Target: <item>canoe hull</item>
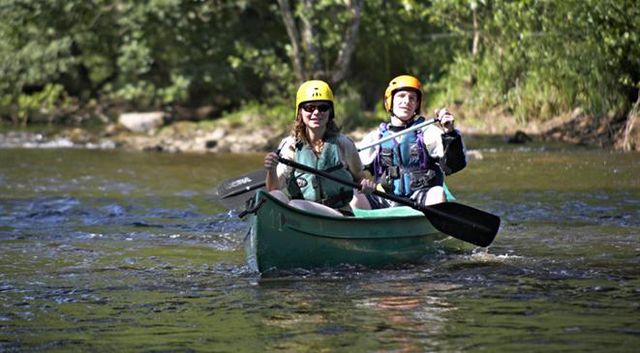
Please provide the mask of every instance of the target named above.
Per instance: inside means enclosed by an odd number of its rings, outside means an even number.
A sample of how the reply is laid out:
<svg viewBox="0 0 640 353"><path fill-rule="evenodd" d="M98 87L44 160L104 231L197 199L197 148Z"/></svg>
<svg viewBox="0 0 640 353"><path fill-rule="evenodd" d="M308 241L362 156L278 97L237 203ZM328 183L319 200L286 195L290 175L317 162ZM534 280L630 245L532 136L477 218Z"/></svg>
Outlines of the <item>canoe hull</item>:
<svg viewBox="0 0 640 353"><path fill-rule="evenodd" d="M402 216L346 217L333 217L314 214L290 207L280 202L264 191L259 191L256 196L254 205L261 205L249 216L250 228L245 247L248 267L254 271L265 272L298 268L330 267L344 264L363 265L372 268L395 264L419 262L427 256L445 248L460 246L462 242L456 241L437 231L423 215L417 214Z"/></svg>

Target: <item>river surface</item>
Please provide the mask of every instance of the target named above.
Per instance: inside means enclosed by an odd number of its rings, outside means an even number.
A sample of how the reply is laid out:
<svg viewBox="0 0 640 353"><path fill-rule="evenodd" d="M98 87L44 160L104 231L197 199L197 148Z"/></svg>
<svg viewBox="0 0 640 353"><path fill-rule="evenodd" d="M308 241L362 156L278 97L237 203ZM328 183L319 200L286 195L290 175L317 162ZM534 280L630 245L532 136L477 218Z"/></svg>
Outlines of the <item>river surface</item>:
<svg viewBox="0 0 640 353"><path fill-rule="evenodd" d="M382 269L352 267L299 271L264 277L249 271L245 265L243 245L247 225L216 201L215 190L219 182L260 168L262 154L232 155L163 154L79 149L0 149L0 352L526 352L637 352L640 345L640 153L615 153L563 145L510 146L499 140L468 140L467 145L483 155L447 181L459 201L501 216L503 224L492 247L427 257L423 263Z"/></svg>

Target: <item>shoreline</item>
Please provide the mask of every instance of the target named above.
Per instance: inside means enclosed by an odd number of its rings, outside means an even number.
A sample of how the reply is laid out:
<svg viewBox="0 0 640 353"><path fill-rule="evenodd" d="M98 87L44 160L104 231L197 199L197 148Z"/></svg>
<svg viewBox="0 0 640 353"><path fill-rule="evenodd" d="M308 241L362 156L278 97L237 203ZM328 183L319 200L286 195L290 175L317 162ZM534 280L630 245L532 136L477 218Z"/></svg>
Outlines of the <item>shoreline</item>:
<svg viewBox="0 0 640 353"><path fill-rule="evenodd" d="M4 125L0 125L0 148L62 148L115 149L176 153L240 153L263 152L275 149L280 140L288 134L288 130L275 128L271 126L258 126L248 117L242 126L233 125L223 119L204 124L192 121L177 121L143 132L133 132L116 123L93 127L61 126L30 126L23 128ZM456 125L463 135L474 136L499 136L506 142L520 144L531 142L556 142L614 150L621 150L620 146L625 130L621 121L613 118L594 119L578 110L543 122L515 123L513 117L497 114L488 114L484 121L466 120L463 112L457 112L459 118ZM371 129L358 129L344 133L356 142Z"/></svg>
<svg viewBox="0 0 640 353"><path fill-rule="evenodd" d="M275 148L282 137L286 135L285 131L278 132L272 131L249 134L245 131L228 131L222 132L218 129L211 131L205 131L195 128L189 133L184 132L180 134L168 133L145 134L125 132L109 135L102 133L91 133L81 128L63 128L56 132L25 131L19 130L0 131L0 148L5 149L17 148L36 149L75 148L103 150L122 150L169 153L251 153L266 152ZM536 136L531 136L520 131L517 135L495 134L482 133L474 129L468 129L461 128L461 132L465 135L474 138L479 136L496 137L507 143L525 143L540 139ZM368 131L362 130L357 130L346 134L356 142Z"/></svg>

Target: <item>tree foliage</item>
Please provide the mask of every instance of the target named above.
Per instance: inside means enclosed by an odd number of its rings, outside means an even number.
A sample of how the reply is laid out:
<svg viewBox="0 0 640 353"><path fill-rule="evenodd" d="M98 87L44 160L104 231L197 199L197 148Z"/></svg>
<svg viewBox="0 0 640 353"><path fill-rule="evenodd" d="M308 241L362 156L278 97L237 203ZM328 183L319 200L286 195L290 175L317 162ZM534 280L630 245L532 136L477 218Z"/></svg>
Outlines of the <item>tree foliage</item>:
<svg viewBox="0 0 640 353"><path fill-rule="evenodd" d="M435 1L432 9L435 18L446 18L442 23L463 36L470 37L472 33L472 16L477 16L479 22L480 46L479 55L473 56L469 51L456 53L456 59L450 67L449 86L458 88L451 96L472 95L476 104L492 105L505 104L522 120L546 118L575 107L581 107L598 114L629 109L629 103L637 100L640 83L640 6L634 1L592 0L542 1L531 0L515 1L500 0L474 1ZM474 84L471 90L460 90L465 84Z"/></svg>
<svg viewBox="0 0 640 353"><path fill-rule="evenodd" d="M211 105L215 115L251 102L267 104L289 101L293 90L303 80L315 77L330 80L339 96L354 103L356 109L379 110L382 92L390 77L407 72L419 76L425 85L426 101L439 104L456 102L480 107L507 106L520 120L544 119L579 106L596 114L625 113L637 99L640 85L640 6L634 0L577 0L555 1L525 0L433 0L429 2L410 0L281 0L270 2L255 0L230 1L218 0L4 0L0 8L0 116L18 121L41 118L47 120L77 113L79 109L123 106L127 109L165 109Z"/></svg>

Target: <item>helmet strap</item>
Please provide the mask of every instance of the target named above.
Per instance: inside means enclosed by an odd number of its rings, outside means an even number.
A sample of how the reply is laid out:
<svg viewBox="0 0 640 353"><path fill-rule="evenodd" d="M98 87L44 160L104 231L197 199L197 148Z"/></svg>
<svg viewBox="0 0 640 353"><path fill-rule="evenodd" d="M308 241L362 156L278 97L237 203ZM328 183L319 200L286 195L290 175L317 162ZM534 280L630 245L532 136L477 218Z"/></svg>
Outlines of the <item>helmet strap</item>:
<svg viewBox="0 0 640 353"><path fill-rule="evenodd" d="M404 121L398 117L391 111L390 113L390 117L398 119L399 121L403 121L405 127L411 124L412 124L419 115L417 112L414 112L414 114L411 118L406 121Z"/></svg>

